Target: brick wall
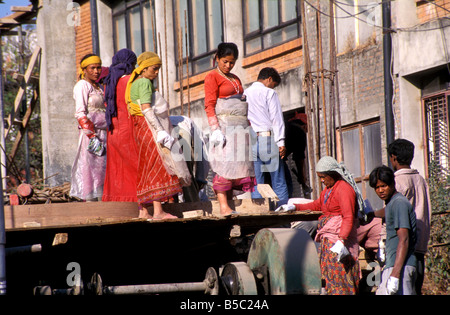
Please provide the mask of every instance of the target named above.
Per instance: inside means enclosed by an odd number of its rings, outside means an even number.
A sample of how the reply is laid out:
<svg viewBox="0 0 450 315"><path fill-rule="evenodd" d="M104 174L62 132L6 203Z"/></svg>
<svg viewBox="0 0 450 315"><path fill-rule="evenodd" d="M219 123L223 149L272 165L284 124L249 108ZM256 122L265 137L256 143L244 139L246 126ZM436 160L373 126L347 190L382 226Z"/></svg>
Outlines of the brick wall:
<svg viewBox="0 0 450 315"><path fill-rule="evenodd" d="M417 11L417 15L420 22L424 23L444 17L450 17L450 11L450 0L436 0L431 3L426 1L420 0L416 0Z"/></svg>
<svg viewBox="0 0 450 315"><path fill-rule="evenodd" d="M379 116L384 120L384 113L380 109L384 108L384 92L383 51L382 44L380 43L365 49L358 50L338 56L339 86L342 123L345 125Z"/></svg>
<svg viewBox="0 0 450 315"><path fill-rule="evenodd" d="M76 52L75 51L76 59L76 64L78 68L80 63L80 62L83 57L87 54L92 53L92 41L91 24L90 9L90 5L89 1L78 1L81 7L80 17L81 21L79 26L75 26L75 30Z"/></svg>

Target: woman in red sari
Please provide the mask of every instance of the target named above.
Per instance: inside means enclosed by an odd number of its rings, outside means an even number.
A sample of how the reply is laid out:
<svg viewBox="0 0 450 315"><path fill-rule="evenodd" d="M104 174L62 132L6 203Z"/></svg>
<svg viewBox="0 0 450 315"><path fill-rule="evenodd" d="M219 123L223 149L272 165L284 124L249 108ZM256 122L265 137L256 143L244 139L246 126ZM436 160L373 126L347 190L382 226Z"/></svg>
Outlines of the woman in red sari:
<svg viewBox="0 0 450 315"><path fill-rule="evenodd" d="M132 118L134 126L134 132L138 155L137 192L137 197L140 208L139 217L156 220L176 218L177 217L163 211L162 202L183 191L182 190L178 176L169 174L162 157L160 145L170 149L174 142L174 138L162 127L161 122L153 110L154 102L152 102L152 97L155 92L152 81L157 77L161 66L161 60L157 55L151 52L144 52L137 59L138 67L134 70L128 83L125 96L128 106L128 110ZM149 214L149 204L153 204L153 215Z"/></svg>
<svg viewBox="0 0 450 315"><path fill-rule="evenodd" d="M234 188L245 192L253 191L255 183L254 167L249 155L250 150L249 125L247 117L248 109L248 104L242 99L243 89L240 79L235 75L231 73L238 57L238 47L233 43L221 43L218 48L215 60L218 66L205 77L205 109L211 131L209 142L209 156L211 167L216 174L213 180L213 188L216 193L220 206L220 215L227 216L237 213L230 208L227 200L231 198L231 193Z"/></svg>
<svg viewBox="0 0 450 315"><path fill-rule="evenodd" d="M136 184L137 176L137 150L133 132L133 121L131 117L128 113L127 106L125 99L125 91L130 75L133 71L137 62L137 58L134 52L126 48L118 51L113 57L109 72L104 81L106 86L105 91L105 100L107 104L106 115L106 119L108 131L107 136L107 144L108 150L107 154L106 173L102 201L137 202Z"/></svg>

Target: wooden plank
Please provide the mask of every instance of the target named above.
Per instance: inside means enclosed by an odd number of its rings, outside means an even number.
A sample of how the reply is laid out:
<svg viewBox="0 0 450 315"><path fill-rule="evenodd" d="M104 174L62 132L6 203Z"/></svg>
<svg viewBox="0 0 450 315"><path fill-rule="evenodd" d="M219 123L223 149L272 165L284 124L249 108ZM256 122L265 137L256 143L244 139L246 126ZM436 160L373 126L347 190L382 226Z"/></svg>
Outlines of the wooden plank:
<svg viewBox="0 0 450 315"><path fill-rule="evenodd" d="M4 209L6 230L10 231L40 229L62 227L101 226L115 224L125 224L138 221L148 221L144 219L138 219L138 204L131 202L70 202L68 203L40 204L20 205L16 206L6 205ZM258 227L266 225L275 225L281 222L288 222L302 220L315 220L321 213L309 211L280 213L269 210L270 202L266 199L240 199L229 202L230 207L238 211L239 215L226 218L220 217L220 207L218 201L168 204L163 205L164 210L176 216L180 219L174 219L148 222L153 224L168 224L178 221L184 222L197 221L224 221Z"/></svg>
<svg viewBox="0 0 450 315"><path fill-rule="evenodd" d="M279 201L279 199L275 192L273 190L271 186L267 184L258 184L257 187L259 193L260 193L263 198L267 198L271 199L275 201Z"/></svg>
<svg viewBox="0 0 450 315"><path fill-rule="evenodd" d="M13 18L9 17L3 17L5 18L0 18L0 24L10 24L17 25L20 23Z"/></svg>
<svg viewBox="0 0 450 315"><path fill-rule="evenodd" d="M71 203L45 204L21 205L15 206L5 205L4 209L6 230L15 228L32 227L40 226L41 227L46 227L68 225L75 225L93 223L101 221L108 221L130 219L138 217L138 208L137 203L127 202L75 202Z"/></svg>
<svg viewBox="0 0 450 315"><path fill-rule="evenodd" d="M12 206L7 204L5 207L5 221L6 229L29 227L42 227L63 226L116 221L136 219L138 216L138 208L137 203L127 202L72 202L68 203L36 204ZM220 216L220 206L217 200L209 202L171 203L163 205L164 210L183 219L183 213L191 211L202 210L205 216ZM269 213L269 201L262 199L253 200L249 199L242 199L229 202L230 207L242 214L257 213Z"/></svg>
<svg viewBox="0 0 450 315"><path fill-rule="evenodd" d="M16 154L19 148L19 146L23 138L26 134L26 129L31 118L31 116L34 110L39 99L39 86L38 84L36 88L34 91L32 100L31 100L26 112L20 125L20 128L12 148L9 156L11 160L14 160Z"/></svg>
<svg viewBox="0 0 450 315"><path fill-rule="evenodd" d="M24 75L24 79L20 87L16 96L14 104L14 108L11 112L7 119L9 125L5 132L5 137L7 137L12 127L14 118L20 106L25 93L26 86L29 82L34 68L39 58L41 50L41 47L37 46L36 47L32 55L27 68Z"/></svg>
<svg viewBox="0 0 450 315"><path fill-rule="evenodd" d="M196 202L164 204L163 206L164 210L170 213L179 217L183 217L183 212L199 210L203 210L206 216L213 216L220 217L220 205L218 201L212 200L214 201L202 202ZM268 213L270 210L270 204L269 200L265 199L238 199L229 201L229 206L234 210L241 214L264 213ZM152 206L148 209L152 212Z"/></svg>
<svg viewBox="0 0 450 315"><path fill-rule="evenodd" d="M33 6L29 5L31 6L11 6L11 11L14 12L32 12L33 10Z"/></svg>

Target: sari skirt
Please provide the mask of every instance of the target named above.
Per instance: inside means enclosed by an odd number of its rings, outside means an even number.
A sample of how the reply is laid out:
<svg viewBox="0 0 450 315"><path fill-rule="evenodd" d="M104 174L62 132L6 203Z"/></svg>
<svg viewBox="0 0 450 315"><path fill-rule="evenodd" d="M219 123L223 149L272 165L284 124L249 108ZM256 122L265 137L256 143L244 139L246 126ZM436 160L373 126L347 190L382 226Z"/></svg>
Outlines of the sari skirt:
<svg viewBox="0 0 450 315"><path fill-rule="evenodd" d="M138 154L137 192L137 199L139 204L146 204L155 201L166 201L171 197L183 191L176 175L169 175L158 152L152 133L144 117L142 116L132 116L134 124L135 138Z"/></svg>
<svg viewBox="0 0 450 315"><path fill-rule="evenodd" d="M326 284L325 288L328 295L354 295L358 293L360 275L359 268L359 261L351 255L346 256L342 262L337 261L336 257L338 255L330 250L334 243L325 237L321 239L320 246L320 255L319 255L322 278ZM321 218L319 221L318 229L321 229L332 216Z"/></svg>

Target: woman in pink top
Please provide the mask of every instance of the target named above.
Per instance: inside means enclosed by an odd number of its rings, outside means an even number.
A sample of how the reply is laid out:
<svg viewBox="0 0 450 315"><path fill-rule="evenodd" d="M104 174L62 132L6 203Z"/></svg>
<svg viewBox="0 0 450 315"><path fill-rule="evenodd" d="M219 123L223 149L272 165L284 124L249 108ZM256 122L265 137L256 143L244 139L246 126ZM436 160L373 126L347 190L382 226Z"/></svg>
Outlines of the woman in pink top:
<svg viewBox="0 0 450 315"><path fill-rule="evenodd" d="M357 294L359 283L359 271L358 254L359 248L356 231L358 226L357 209L360 198L359 190L357 189L353 179L342 164L339 164L333 157L325 156L318 163L316 167L317 174L325 188L320 195L319 199L307 204L295 204L296 210L309 210L322 211L323 213L319 219L318 230L315 240L320 243L320 261L322 276L326 283L326 290L328 295L348 295ZM351 254L338 261L337 255L332 249L340 240Z"/></svg>

